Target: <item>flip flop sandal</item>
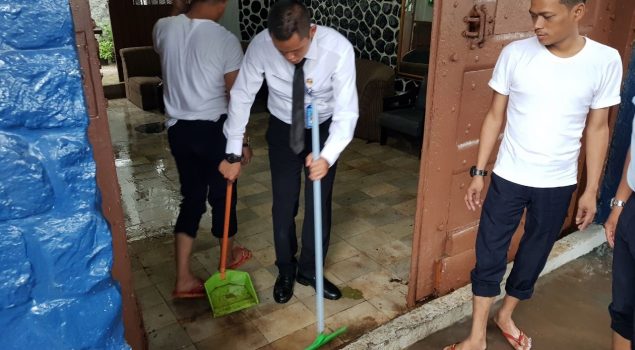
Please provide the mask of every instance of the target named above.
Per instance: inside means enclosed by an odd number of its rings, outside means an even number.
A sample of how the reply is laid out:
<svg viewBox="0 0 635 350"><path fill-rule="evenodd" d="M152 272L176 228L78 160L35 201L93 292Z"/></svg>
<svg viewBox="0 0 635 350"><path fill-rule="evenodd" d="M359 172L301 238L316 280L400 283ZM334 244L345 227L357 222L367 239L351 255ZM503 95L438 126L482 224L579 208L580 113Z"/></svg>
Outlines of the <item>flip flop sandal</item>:
<svg viewBox="0 0 635 350"><path fill-rule="evenodd" d="M532 345L532 342L531 338L527 337L525 333L522 331L520 331L520 335L517 338L501 330L501 332L503 335L514 349L526 350L530 350Z"/></svg>
<svg viewBox="0 0 635 350"><path fill-rule="evenodd" d="M199 280L199 284L189 290L185 291L178 291L174 290L172 293L172 297L175 299L190 299L201 298L206 297L206 293L203 280Z"/></svg>
<svg viewBox="0 0 635 350"><path fill-rule="evenodd" d="M252 258L252 252L249 250L243 247L236 247L235 250L239 250L240 251L240 255L239 259L226 267L229 269L236 269L243 265L245 263L250 259Z"/></svg>

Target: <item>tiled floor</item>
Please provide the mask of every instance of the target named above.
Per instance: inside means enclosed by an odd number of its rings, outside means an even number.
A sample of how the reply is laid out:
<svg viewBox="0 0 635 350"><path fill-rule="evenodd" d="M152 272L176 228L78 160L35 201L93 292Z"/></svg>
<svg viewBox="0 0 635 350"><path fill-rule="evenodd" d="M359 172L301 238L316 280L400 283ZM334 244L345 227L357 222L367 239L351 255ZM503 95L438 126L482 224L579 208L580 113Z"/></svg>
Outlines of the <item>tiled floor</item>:
<svg viewBox="0 0 635 350"><path fill-rule="evenodd" d="M109 64L107 65L102 65L100 70L102 77L102 84L103 86L120 83L119 82L119 78L116 64Z"/></svg>
<svg viewBox="0 0 635 350"><path fill-rule="evenodd" d="M240 269L250 272L261 302L257 307L216 319L212 318L207 300L173 301L170 296L174 280L172 227L176 217L180 198L177 172L170 154L165 132L148 134L138 131L142 125L162 121L162 116L139 110L126 100L111 100L109 104L109 117L130 245L135 287L152 349L301 349L314 339L315 323L313 289L296 284L294 297L285 305L276 304L272 299L272 289L277 275L272 233L270 177L264 134L267 115L253 114L249 127L255 154L252 164L244 168L238 186L238 209L239 231L236 240L253 251L254 257ZM388 147L355 139L341 156L334 192L333 206L334 210L332 237L326 264L325 275L344 290L345 297L337 301L325 301L326 326L333 330L345 324L349 331L333 343L332 349L393 318L406 310L405 299L410 261L412 228L415 208L419 161L406 142L391 139ZM208 213L202 220L193 255L193 269L203 279L215 272L219 255L219 244L210 234L210 217Z"/></svg>

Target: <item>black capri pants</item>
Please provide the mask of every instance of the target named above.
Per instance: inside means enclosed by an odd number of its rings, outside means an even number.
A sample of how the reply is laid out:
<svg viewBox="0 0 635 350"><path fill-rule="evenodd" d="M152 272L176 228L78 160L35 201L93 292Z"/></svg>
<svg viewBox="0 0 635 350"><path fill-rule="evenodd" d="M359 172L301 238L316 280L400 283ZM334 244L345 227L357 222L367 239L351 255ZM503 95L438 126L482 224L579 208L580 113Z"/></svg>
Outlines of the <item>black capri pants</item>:
<svg viewBox="0 0 635 350"><path fill-rule="evenodd" d="M566 217L571 197L577 186L575 185L551 188L536 188L516 184L494 174L484 202L476 242L476 266L471 274L473 295L492 298L500 293L500 284L506 270L508 249L513 235L517 228L526 208L526 221L523 235L515 258L513 267L506 283L506 291L508 295L523 300L531 297L538 277L544 267L551 249L559 236Z"/></svg>
<svg viewBox="0 0 635 350"><path fill-rule="evenodd" d="M180 120L168 129L168 138L172 154L175 160L180 179L182 199L180 206L180 210L173 233L184 233L194 238L197 233L201 217L207 210L206 201L210 204L212 211L212 234L217 237L222 237L225 209L225 203L227 182L217 168L225 155L226 139L223 132L223 125L227 116L223 115L217 122L201 120ZM234 184L230 217L229 233L230 237L237 233L236 204L237 184Z"/></svg>

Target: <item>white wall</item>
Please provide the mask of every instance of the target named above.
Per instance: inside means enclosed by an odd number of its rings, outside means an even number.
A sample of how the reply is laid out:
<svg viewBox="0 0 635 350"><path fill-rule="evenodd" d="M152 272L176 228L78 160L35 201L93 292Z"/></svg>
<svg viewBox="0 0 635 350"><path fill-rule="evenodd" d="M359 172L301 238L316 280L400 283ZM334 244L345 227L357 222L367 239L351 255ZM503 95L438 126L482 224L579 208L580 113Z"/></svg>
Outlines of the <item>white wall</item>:
<svg viewBox="0 0 635 350"><path fill-rule="evenodd" d="M423 21L432 22L433 11L433 7L429 5L429 1L427 0L416 0L415 20L418 21Z"/></svg>
<svg viewBox="0 0 635 350"><path fill-rule="evenodd" d="M224 15L219 22L223 26L234 34L240 39L241 38L239 16L239 0L227 0L226 10Z"/></svg>
<svg viewBox="0 0 635 350"><path fill-rule="evenodd" d="M95 21L98 26L106 24L110 24L110 20L108 8L108 0L90 0L89 3L91 12L91 16Z"/></svg>

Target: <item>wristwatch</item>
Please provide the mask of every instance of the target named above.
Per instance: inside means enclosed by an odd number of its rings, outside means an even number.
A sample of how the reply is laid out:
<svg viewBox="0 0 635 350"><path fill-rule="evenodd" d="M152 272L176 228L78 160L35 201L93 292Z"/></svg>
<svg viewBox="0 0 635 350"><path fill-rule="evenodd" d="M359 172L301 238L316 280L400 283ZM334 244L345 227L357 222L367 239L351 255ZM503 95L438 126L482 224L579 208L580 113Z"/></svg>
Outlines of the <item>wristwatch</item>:
<svg viewBox="0 0 635 350"><path fill-rule="evenodd" d="M231 164L241 162L242 158L242 157L235 154L225 154L225 160L229 163Z"/></svg>
<svg viewBox="0 0 635 350"><path fill-rule="evenodd" d="M471 177L478 176L483 176L483 177L488 175L488 171L486 170L477 169L477 167L476 166L472 166L470 170L470 175Z"/></svg>
<svg viewBox="0 0 635 350"><path fill-rule="evenodd" d="M615 198L612 198L610 201L610 208L619 207L624 207L626 203L625 201L619 200Z"/></svg>
<svg viewBox="0 0 635 350"><path fill-rule="evenodd" d="M251 147L250 137L245 137L245 139L243 141L243 148L246 147Z"/></svg>

